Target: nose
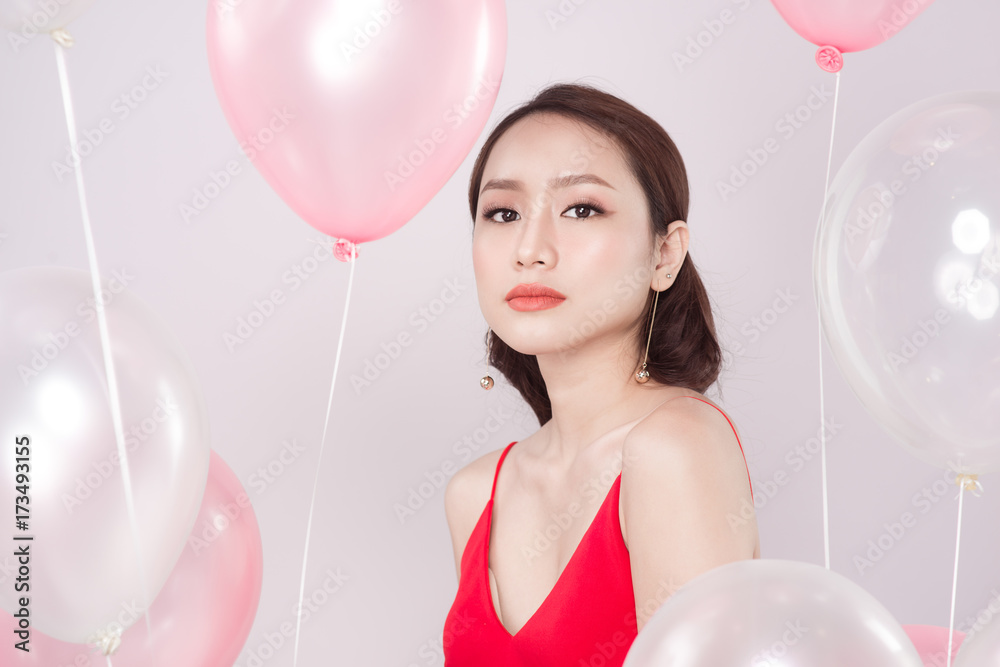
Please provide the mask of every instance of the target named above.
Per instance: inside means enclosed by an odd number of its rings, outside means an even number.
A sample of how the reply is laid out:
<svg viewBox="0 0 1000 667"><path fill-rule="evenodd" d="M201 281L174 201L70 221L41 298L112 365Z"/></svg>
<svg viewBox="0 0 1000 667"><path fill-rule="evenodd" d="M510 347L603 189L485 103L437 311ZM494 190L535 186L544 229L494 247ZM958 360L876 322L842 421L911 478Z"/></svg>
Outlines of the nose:
<svg viewBox="0 0 1000 667"><path fill-rule="evenodd" d="M529 207L521 222L515 253L517 264L522 267L529 267L537 263L551 268L555 263L556 254L555 249L555 231L549 207L536 203Z"/></svg>

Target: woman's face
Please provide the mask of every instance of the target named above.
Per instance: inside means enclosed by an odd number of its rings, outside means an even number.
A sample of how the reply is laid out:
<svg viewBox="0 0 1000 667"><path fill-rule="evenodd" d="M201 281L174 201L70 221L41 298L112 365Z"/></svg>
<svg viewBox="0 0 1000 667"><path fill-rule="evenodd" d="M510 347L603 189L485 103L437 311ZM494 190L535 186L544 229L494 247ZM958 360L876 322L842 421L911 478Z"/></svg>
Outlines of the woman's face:
<svg viewBox="0 0 1000 667"><path fill-rule="evenodd" d="M484 168L473 238L473 263L480 307L489 325L509 346L524 354L543 354L568 350L599 338L620 343L635 330L651 286L657 285L653 271L661 261L658 252L654 255L647 204L643 193L613 142L584 124L557 114L533 114L515 123L496 143ZM535 310L527 299L508 301L508 293L518 285L536 283L555 290L566 298L549 301L550 307Z"/></svg>

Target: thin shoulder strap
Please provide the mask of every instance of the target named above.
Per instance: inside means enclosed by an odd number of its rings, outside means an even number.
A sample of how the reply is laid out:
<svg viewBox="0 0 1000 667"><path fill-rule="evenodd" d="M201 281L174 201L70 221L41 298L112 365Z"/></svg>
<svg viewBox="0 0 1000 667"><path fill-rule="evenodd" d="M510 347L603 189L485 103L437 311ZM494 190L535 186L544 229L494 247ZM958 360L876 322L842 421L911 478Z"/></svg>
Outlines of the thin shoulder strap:
<svg viewBox="0 0 1000 667"><path fill-rule="evenodd" d="M500 468L507 454L510 449L517 441L513 441L506 446L498 460L493 482L490 499L492 501L494 494Z"/></svg>
<svg viewBox="0 0 1000 667"><path fill-rule="evenodd" d="M709 405L717 409L726 419L733 430L745 462L745 466L747 466L748 481L750 485L751 494L751 498L753 501L753 493L752 482L750 479L749 471L744 452L737 431L726 413L710 402L695 396L687 396L693 398Z"/></svg>

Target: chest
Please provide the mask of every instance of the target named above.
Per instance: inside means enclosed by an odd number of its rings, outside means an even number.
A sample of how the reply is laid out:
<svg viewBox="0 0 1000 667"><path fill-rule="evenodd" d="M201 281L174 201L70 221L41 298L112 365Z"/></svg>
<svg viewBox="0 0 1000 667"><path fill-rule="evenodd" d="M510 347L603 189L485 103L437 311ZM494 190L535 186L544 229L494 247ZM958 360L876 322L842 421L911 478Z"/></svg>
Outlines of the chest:
<svg viewBox="0 0 1000 667"><path fill-rule="evenodd" d="M525 494L514 496L501 507L504 497L497 493L489 507L486 566L490 599L497 621L513 636L540 614L544 614L546 605L559 606L566 597L590 595L599 599L607 594L598 586L588 592L582 591L596 581L593 570L609 566L608 560L593 556L609 550L621 559L623 553L627 570L627 549L623 530L624 522L623 511L619 501L620 473L610 481L597 477L580 486L572 494L561 494L554 500L540 501Z"/></svg>

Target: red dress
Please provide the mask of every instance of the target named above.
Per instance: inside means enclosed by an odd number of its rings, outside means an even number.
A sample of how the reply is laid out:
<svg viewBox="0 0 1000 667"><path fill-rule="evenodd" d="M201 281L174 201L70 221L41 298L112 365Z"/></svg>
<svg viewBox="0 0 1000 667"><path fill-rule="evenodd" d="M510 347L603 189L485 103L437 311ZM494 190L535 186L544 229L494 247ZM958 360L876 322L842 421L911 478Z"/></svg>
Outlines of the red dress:
<svg viewBox="0 0 1000 667"><path fill-rule="evenodd" d="M595 517L549 594L528 621L513 635L501 624L493 604L488 572L489 538L495 488L500 467L515 441L507 445L498 460L490 498L470 536L461 558L458 592L445 621L443 647L446 667L620 667L637 633L637 621L629 555L622 536L619 518L619 494L621 474L616 478Z"/></svg>

